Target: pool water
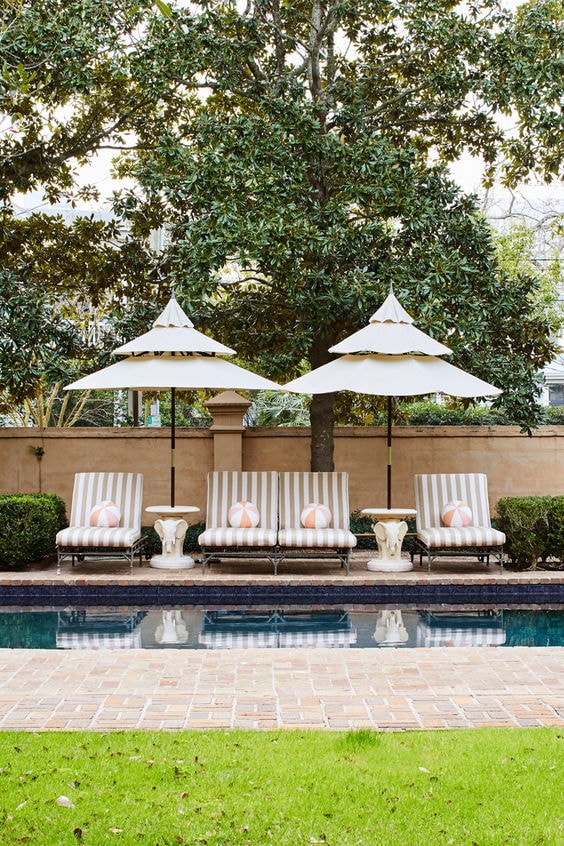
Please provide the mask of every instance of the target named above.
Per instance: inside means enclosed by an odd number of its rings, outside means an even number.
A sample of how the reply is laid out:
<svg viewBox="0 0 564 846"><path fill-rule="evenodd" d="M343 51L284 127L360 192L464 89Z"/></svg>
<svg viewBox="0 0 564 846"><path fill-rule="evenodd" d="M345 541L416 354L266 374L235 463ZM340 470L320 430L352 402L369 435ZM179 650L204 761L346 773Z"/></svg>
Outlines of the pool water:
<svg viewBox="0 0 564 846"><path fill-rule="evenodd" d="M0 613L0 648L65 649L165 649L296 648L429 648L445 646L487 647L544 646L564 646L564 610L557 608L538 610L485 608L479 609L387 608L372 605L352 608L281 607L207 608L196 606L156 608L105 608L95 607L5 611Z"/></svg>

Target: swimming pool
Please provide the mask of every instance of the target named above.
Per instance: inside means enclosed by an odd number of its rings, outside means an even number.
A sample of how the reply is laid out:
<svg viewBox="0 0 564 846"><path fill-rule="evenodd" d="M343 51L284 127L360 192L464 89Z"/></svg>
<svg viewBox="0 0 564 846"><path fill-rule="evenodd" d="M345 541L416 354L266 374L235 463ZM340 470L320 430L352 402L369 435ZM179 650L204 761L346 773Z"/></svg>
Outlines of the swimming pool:
<svg viewBox="0 0 564 846"><path fill-rule="evenodd" d="M239 606L121 606L117 607L79 606L10 610L0 611L0 648L11 649L221 649L246 648L396 648L553 646L564 646L564 610L561 606L532 610L528 608L487 606L475 607L415 606L394 607L375 605L334 606L257 605Z"/></svg>

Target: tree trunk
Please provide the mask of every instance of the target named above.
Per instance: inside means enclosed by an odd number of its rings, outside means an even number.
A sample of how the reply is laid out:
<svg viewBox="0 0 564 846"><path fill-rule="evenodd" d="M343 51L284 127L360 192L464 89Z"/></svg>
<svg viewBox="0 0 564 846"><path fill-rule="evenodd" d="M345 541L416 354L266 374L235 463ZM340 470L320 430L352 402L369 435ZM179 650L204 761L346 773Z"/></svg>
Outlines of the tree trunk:
<svg viewBox="0 0 564 846"><path fill-rule="evenodd" d="M334 446L333 437L335 392L327 393L313 395L310 407L311 444L311 471L334 471ZM334 359L334 355L328 352L329 348L335 341L333 336L324 335L320 334L315 337L311 348L309 358L312 371Z"/></svg>
<svg viewBox="0 0 564 846"><path fill-rule="evenodd" d="M313 395L310 409L311 441L311 471L334 471L334 443L333 438L335 393Z"/></svg>

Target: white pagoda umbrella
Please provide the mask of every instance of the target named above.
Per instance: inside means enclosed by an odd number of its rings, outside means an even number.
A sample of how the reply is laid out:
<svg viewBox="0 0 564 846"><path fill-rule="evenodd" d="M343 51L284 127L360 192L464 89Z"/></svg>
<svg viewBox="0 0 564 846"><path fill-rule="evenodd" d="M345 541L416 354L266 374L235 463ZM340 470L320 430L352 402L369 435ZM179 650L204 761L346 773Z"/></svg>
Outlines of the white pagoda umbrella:
<svg viewBox="0 0 564 846"><path fill-rule="evenodd" d="M252 390L281 390L280 386L274 382L226 360L219 356L235 354L233 350L198 331L173 296L153 325L153 329L116 349L114 353L129 356L118 362L65 386L65 390L120 389L171 390L171 436L170 505L175 506L175 406L177 389L190 390L204 389L215 390L235 389Z"/></svg>
<svg viewBox="0 0 564 846"><path fill-rule="evenodd" d="M494 396L501 393L500 389L442 360L438 356L451 353L449 348L417 329L411 317L403 308L390 289L390 293L381 307L371 318L367 326L330 348L331 353L346 353L340 357L284 385L284 389L294 392L316 394L345 390L388 397L387 410L387 508L391 509L392 425L392 397L413 396L439 393L462 397Z"/></svg>

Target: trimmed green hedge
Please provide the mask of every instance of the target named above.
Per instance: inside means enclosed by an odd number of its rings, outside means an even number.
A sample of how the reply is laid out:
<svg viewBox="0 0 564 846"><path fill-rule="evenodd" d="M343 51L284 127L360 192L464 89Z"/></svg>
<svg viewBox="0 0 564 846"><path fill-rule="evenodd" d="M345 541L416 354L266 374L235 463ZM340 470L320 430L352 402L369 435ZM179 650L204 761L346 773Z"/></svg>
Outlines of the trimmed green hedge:
<svg viewBox="0 0 564 846"><path fill-rule="evenodd" d="M535 569L539 562L546 563L547 561L564 567L564 496L532 496L530 497L506 497L499 500L497 507L499 518L496 522L498 528L506 534L507 538L505 549L512 565L518 569Z"/></svg>
<svg viewBox="0 0 564 846"><path fill-rule="evenodd" d="M57 494L0 494L0 569L17 568L37 561L56 552L55 538L58 531L68 525L64 501Z"/></svg>

